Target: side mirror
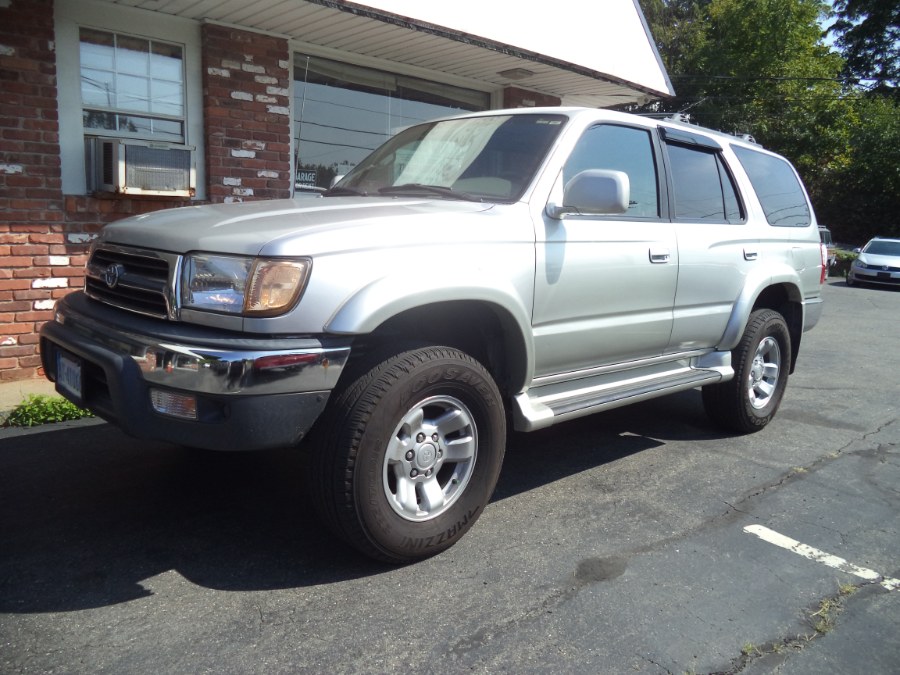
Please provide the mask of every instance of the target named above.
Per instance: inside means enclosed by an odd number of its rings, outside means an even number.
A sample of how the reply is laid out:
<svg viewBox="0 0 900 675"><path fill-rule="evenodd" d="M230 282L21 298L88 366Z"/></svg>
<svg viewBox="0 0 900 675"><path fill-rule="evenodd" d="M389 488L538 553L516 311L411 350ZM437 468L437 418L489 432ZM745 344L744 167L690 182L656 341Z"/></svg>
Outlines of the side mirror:
<svg viewBox="0 0 900 675"><path fill-rule="evenodd" d="M565 214L622 215L628 211L630 192L630 185L628 175L622 171L591 169L578 173L564 185L562 203L558 204L553 201L547 202L546 213L550 218L559 219Z"/></svg>

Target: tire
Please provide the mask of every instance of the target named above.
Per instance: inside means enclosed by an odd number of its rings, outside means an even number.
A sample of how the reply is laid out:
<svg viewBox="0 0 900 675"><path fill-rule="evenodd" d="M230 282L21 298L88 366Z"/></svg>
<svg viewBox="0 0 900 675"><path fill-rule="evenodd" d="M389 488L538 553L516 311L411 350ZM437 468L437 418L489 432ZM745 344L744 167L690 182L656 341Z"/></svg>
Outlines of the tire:
<svg viewBox="0 0 900 675"><path fill-rule="evenodd" d="M312 439L309 476L311 493L318 512L338 537L375 559L398 564L432 556L452 546L471 528L489 501L499 475L505 449L506 419L499 390L485 367L461 351L445 347L422 347L355 365L357 374L332 400Z"/></svg>
<svg viewBox="0 0 900 675"><path fill-rule="evenodd" d="M773 419L781 402L787 383L791 360L791 343L788 328L782 316L774 310L764 309L752 313L740 342L732 354L732 365L735 372L734 378L728 382L702 387L702 399L707 413L713 422L724 429L741 433L751 433L761 430Z"/></svg>
<svg viewBox="0 0 900 675"><path fill-rule="evenodd" d="M856 283L852 278L852 277L849 272L848 273L845 279L845 282L848 287L852 287L852 286L856 285Z"/></svg>

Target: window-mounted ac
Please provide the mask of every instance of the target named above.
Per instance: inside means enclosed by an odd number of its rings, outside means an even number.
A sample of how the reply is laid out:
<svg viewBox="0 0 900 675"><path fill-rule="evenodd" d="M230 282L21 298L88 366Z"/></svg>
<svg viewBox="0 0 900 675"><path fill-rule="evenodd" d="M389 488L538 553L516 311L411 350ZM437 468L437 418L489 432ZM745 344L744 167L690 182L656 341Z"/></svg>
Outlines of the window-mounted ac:
<svg viewBox="0 0 900 675"><path fill-rule="evenodd" d="M115 193L125 195L148 196L191 197L195 195L195 184L196 176L192 146L168 143L128 139L88 138L86 142L86 158L90 191Z"/></svg>

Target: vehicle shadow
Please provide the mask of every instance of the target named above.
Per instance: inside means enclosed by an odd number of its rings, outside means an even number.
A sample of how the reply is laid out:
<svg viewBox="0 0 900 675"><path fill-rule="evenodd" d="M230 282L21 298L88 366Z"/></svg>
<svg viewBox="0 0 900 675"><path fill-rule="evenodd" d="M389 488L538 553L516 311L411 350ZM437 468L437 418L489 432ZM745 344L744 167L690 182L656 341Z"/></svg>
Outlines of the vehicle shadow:
<svg viewBox="0 0 900 675"><path fill-rule="evenodd" d="M311 517L311 507L302 489L303 460L297 451L283 450L254 453L213 453L130 439L111 425L101 424L4 437L0 443L0 613L27 613L77 610L121 603L152 594L140 582L172 569L202 587L237 591L308 587L386 573L394 568L369 561L335 539ZM530 434L511 433L504 468L493 500L501 500L664 443L668 439L707 439L717 437L706 421L695 391L586 418Z"/></svg>

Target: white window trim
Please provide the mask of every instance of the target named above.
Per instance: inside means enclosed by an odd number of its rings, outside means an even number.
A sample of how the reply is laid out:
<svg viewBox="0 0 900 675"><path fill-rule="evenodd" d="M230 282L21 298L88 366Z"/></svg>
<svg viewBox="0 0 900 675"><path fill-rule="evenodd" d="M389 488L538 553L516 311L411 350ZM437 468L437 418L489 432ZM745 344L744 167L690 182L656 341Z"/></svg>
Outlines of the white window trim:
<svg viewBox="0 0 900 675"><path fill-rule="evenodd" d="M83 195L87 192L80 80L80 43L79 30L82 26L117 33L181 44L184 48L185 88L185 143L194 147L194 158L196 170L196 200L206 199L205 142L202 95L201 34L198 22L147 11L88 0L55 0L55 21L62 194Z"/></svg>

